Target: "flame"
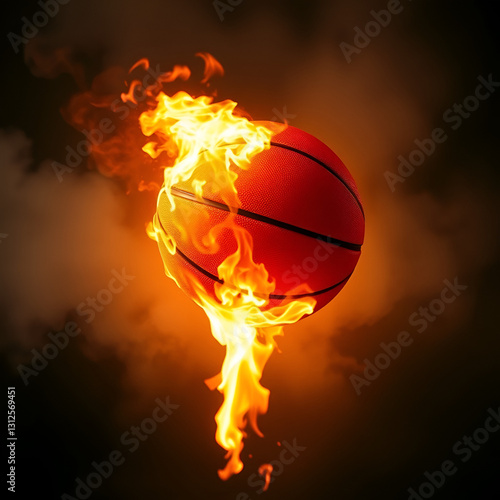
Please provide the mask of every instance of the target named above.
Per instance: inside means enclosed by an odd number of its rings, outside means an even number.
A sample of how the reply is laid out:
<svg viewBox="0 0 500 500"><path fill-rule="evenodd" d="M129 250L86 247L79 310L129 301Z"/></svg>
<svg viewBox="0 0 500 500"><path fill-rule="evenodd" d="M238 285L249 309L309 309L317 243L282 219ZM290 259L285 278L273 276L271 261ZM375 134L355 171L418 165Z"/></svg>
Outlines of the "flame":
<svg viewBox="0 0 500 500"><path fill-rule="evenodd" d="M157 211L152 222L148 227L148 235L157 241L169 254L164 258L165 272L203 308L209 319L213 337L227 349L221 372L205 382L212 389L217 389L225 398L215 417L217 425L216 440L226 451L227 464L219 473L220 478L225 480L242 470L243 463L240 457L248 423L257 435L262 436L257 424L257 417L268 410L269 391L260 384L264 367L276 346L275 337L283 334L283 325L292 323L313 312L316 301L310 296L269 308L269 295L275 290L275 283L263 264L254 261L252 236L249 232L236 224L234 211L241 205L235 183L240 169L251 168L252 157L269 148L273 131L265 126L250 121L236 111L237 103L230 100L215 102L208 96L194 97L181 90L170 97L161 91L156 97L155 107L142 113L139 119L142 132L149 139L142 149L153 159L174 158L173 164L165 165L163 185L158 196ZM214 282L213 289L207 289L192 271L178 270L177 261L167 258L175 255L179 244L188 245L202 253L214 254L220 250L219 235L226 230L230 230L236 244L236 251L226 257L218 267L218 281ZM216 191L230 210L222 222L211 224L208 213L203 213L203 204L198 204L198 217L188 219L176 202L173 192L180 186L199 202L210 193ZM213 73L222 73L222 66L208 54L200 54L206 64L204 83ZM161 211L166 204L169 208L169 222L175 225L178 235L177 240L166 231L161 221Z"/></svg>
<svg viewBox="0 0 500 500"><path fill-rule="evenodd" d="M267 491L268 488L270 483L272 471L273 471L273 466L270 464L263 464L259 467L258 471L260 475L265 477L265 484L262 489L263 491Z"/></svg>
<svg viewBox="0 0 500 500"><path fill-rule="evenodd" d="M219 471L220 479L226 479L242 470L243 464L240 458L247 419L258 436L263 436L257 425L257 417L268 410L269 391L260 385L260 381L264 367L276 346L275 337L283 334L283 324L294 323L314 310L315 299L296 301L264 311L269 299L255 295L256 290L272 293L274 286L264 266L253 261L252 254L253 243L249 233L228 220L231 225L238 244L238 250L227 258L218 268L219 277L224 283L216 283L215 292L219 302L202 293L198 295L199 303L209 317L213 335L220 344L226 346L226 354L220 375L206 381L208 386L213 389L215 385L224 396L224 401L215 418L217 425L216 440L227 452L228 463L224 469Z"/></svg>
<svg viewBox="0 0 500 500"><path fill-rule="evenodd" d="M214 338L227 349L221 372L205 382L209 387L222 393L224 400L216 416L216 440L226 452L227 464L218 474L224 480L241 471L244 465L240 457L248 425L257 435L262 436L256 418L268 410L269 391L260 384L264 368L276 345L276 337L283 334L283 325L293 323L313 312L316 301L310 296L271 305L269 297L275 289L275 281L263 264L254 260L252 235L236 223L236 213L241 205L236 186L239 172L252 167L252 158L270 147L271 137L284 129L286 125L254 122L233 100L216 101L209 95L194 96L183 90L169 94L164 91L165 84L189 80L192 71L186 66L176 64L171 71L160 73L151 81L152 69L148 59L141 59L130 68L128 75L134 75L123 92L123 78L129 78L120 69L112 68L95 78L91 88L72 98L64 113L65 118L77 128L91 130L98 139L91 145L96 167L105 175L117 177L125 182L129 193L134 189L146 195L158 193L154 217L147 227L147 235L158 242L166 274L207 313ZM223 255L218 262L216 280L203 283L194 269L181 265L180 245L204 255ZM208 53L197 53L205 65L201 83L205 94L211 77L224 72L220 63ZM221 220L213 221L202 201L215 194L228 207ZM111 123L112 134L99 129L104 119ZM174 193L188 196L191 204L177 202ZM185 208L196 204L195 215ZM228 232L234 244L228 249ZM148 73L141 80L140 71ZM269 468L262 469L270 477ZM137 122L142 133L138 135Z"/></svg>
<svg viewBox="0 0 500 500"><path fill-rule="evenodd" d="M203 78L200 83L207 83L214 75L218 75L223 76L224 74L224 70L222 66L210 53L200 52L195 55L200 57L204 60L205 64L205 69Z"/></svg>

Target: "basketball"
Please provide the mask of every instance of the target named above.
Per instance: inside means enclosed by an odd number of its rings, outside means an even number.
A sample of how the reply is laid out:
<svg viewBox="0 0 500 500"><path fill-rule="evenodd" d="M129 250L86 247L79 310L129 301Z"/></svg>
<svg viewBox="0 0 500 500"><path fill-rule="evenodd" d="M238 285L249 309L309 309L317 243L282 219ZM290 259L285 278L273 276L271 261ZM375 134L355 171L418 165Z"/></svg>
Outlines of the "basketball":
<svg viewBox="0 0 500 500"><path fill-rule="evenodd" d="M271 138L271 147L253 157L248 169L238 169L235 185L240 202L237 208L227 206L218 192L216 181L202 185L202 197L196 196L190 182L179 182L170 189L176 207L173 211L168 197L163 192L158 199L156 218L161 227L176 246L175 254L170 253L162 240L158 241L161 256L170 274L185 292L192 296L187 276L192 274L212 297L215 282L220 282L217 267L238 248L231 229L224 230L224 222L229 216L234 217L234 223L248 231L253 240L253 258L256 263L262 263L276 284L275 289L267 298L269 308L305 296L312 296L316 301L315 311L319 310L334 298L348 281L359 259L364 236L364 213L355 181L341 160L329 147L313 136L292 126L288 126ZM207 252L200 246L215 226L223 229L217 230L217 243L214 250ZM188 234L201 244L194 244Z"/></svg>

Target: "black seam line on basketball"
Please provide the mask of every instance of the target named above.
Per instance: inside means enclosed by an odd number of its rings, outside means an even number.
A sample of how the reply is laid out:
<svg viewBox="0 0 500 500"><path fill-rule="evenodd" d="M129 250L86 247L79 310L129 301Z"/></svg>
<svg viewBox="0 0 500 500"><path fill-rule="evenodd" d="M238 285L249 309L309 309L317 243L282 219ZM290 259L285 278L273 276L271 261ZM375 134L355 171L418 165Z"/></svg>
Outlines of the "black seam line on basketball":
<svg viewBox="0 0 500 500"><path fill-rule="evenodd" d="M317 163L324 168L330 173L336 177L346 188L351 194L354 198L356 202L359 207L364 219L364 211L361 203L357 196L352 189L346 182L342 177L333 170L325 163L313 156L305 152L290 146L278 143L271 141L270 144L272 146L278 147L292 151L297 153L308 158Z"/></svg>
<svg viewBox="0 0 500 500"><path fill-rule="evenodd" d="M306 294L289 295L271 294L267 295L253 292L256 297L263 298L267 297L272 300L297 299L308 297L317 296L332 290L347 281L350 277L352 273L339 282L329 287L315 292L305 293ZM197 264L185 254L176 246L176 252L189 264L207 277L220 284L224 284L226 283L222 280ZM229 288L238 289L235 285L226 284ZM249 292L240 289L239 291L245 294Z"/></svg>
<svg viewBox="0 0 500 500"><path fill-rule="evenodd" d="M206 276L215 281L221 284L224 284L224 281L203 268L197 264L185 254L176 246L176 252L187 262L193 267Z"/></svg>
<svg viewBox="0 0 500 500"><path fill-rule="evenodd" d="M206 270L197 264L181 251L176 244L176 253L180 255L186 262L203 274L213 280L221 284L225 282L219 278ZM168 235L168 234L164 227L160 217L157 217L157 221L158 221L164 233Z"/></svg>
<svg viewBox="0 0 500 500"><path fill-rule="evenodd" d="M361 245L348 242L341 240L305 229L252 212L242 209L232 208L222 203L217 202L204 197L200 199L193 194L178 188L172 187L171 194L181 198L228 212L231 212L255 220L266 223L313 238L350 250L359 252L361 249Z"/></svg>
<svg viewBox="0 0 500 500"><path fill-rule="evenodd" d="M292 295L269 294L269 299L297 299L312 296L316 296L329 291L332 290L348 280L352 274L351 273L339 282L331 286L321 290L304 294ZM224 281L203 268L197 264L179 249L176 243L176 253L180 255L186 262L210 279L224 285ZM168 234L165 229L159 217L157 219L161 227L165 234ZM255 296L260 297L266 297L266 294L254 293ZM235 289L237 288L230 284L225 285ZM243 293L247 293L244 289L239 291Z"/></svg>
<svg viewBox="0 0 500 500"><path fill-rule="evenodd" d="M307 293L303 294L293 295L284 295L270 294L269 297L273 299L298 299L308 297L317 296L332 290L337 287L344 283L349 279L352 274L351 273L341 281L324 289L314 292Z"/></svg>
<svg viewBox="0 0 500 500"><path fill-rule="evenodd" d="M332 290L347 281L353 273L351 273L339 282L324 289L314 292L303 294L291 295L269 294L269 299L277 300L292 299L298 299L308 297L317 296ZM207 277L220 284L224 284L224 281L203 268L197 264L179 249L176 243L176 253L194 268ZM159 217L157 219L161 227L165 234L168 234L165 229ZM266 294L254 293L255 296L262 298L266 298ZM235 289L238 289L230 284L225 285ZM243 293L247 293L247 290L239 290Z"/></svg>

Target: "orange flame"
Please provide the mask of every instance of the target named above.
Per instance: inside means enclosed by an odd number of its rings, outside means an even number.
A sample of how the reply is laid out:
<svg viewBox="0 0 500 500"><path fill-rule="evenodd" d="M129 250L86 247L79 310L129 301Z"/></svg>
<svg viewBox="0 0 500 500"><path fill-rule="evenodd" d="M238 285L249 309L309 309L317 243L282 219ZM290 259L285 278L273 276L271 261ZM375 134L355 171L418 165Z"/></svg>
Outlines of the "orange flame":
<svg viewBox="0 0 500 500"><path fill-rule="evenodd" d="M224 470L219 471L220 478L225 479L242 470L243 464L240 458L247 419L253 429L259 436L263 436L257 425L257 417L268 410L269 391L260 385L260 381L264 367L276 346L275 337L283 333L283 324L294 323L314 309L315 302L312 298L296 301L263 312L269 300L253 294L257 290L271 294L274 290L274 283L268 280L268 274L264 266L253 261L252 254L253 244L249 233L233 223L229 215L227 225L231 225L238 244L238 249L219 266L218 271L223 283L216 283L215 288L216 295L219 301L215 301L205 294L199 293L198 302L209 317L213 334L220 344L227 346L221 374L205 382L212 390L217 383L217 388L224 396L224 401L215 418L217 425L216 440L228 452L225 458L229 460Z"/></svg>
<svg viewBox="0 0 500 500"><path fill-rule="evenodd" d="M214 103L212 97L202 96L195 98L184 92L179 92L170 97L161 92L156 98L156 107L140 115L141 132L151 139L142 149L153 158L159 158L162 154L175 159L172 167L164 169L164 182L158 198L158 209L147 233L167 251L162 253L166 274L176 281L206 313L209 318L213 335L220 344L227 347L221 373L205 382L212 389L217 388L224 396L224 401L215 418L217 424L216 441L227 451L225 468L219 471L219 476L225 480L242 470L243 464L240 457L248 423L258 435L263 436L257 425L257 417L268 410L269 390L259 384L264 367L276 346L275 337L282 334L284 324L290 324L313 312L316 301L310 296L267 309L269 296L275 290L275 282L269 275L263 264L255 262L252 255L253 243L250 233L235 223L233 213L228 213L222 222L211 225L209 215L203 213L203 205L199 204L199 216L188 221L176 203L172 190L181 189L200 201L211 192L217 191L228 207L236 208L241 205L235 185L239 169L251 168L251 160L258 153L270 147L272 131L235 113L236 103L230 100ZM192 272L177 269L176 261L168 257L176 254L178 244L190 245L202 253L213 254L220 249L219 234L230 230L236 242L236 251L224 259L217 268L219 281L214 283L213 290L208 290ZM210 55L202 54L207 64L204 80L221 66ZM178 235L176 239L165 230L162 218L175 226ZM166 205L168 209L167 216L163 213Z"/></svg>
<svg viewBox="0 0 500 500"><path fill-rule="evenodd" d="M273 466L270 464L263 464L259 467L258 471L260 475L265 477L265 484L262 489L263 491L267 491L268 488L270 483L272 471L273 471Z"/></svg>
<svg viewBox="0 0 500 500"><path fill-rule="evenodd" d="M158 191L156 214L147 229L148 235L158 243L167 274L205 311L210 321L213 337L227 348L221 372L205 382L212 389L218 388L225 400L216 415L216 440L226 451L227 465L218 473L222 480L242 471L243 465L240 456L248 424L261 437L256 418L268 410L269 391L260 384L264 367L276 346L275 337L283 333L283 325L292 323L313 312L316 300L309 296L270 307L269 297L276 285L263 264L254 261L252 235L235 222L235 212L241 205L235 183L241 170L251 168L254 156L269 148L272 135L284 129L284 125L259 124L253 121L232 100L218 102L206 95L195 97L182 90L170 96L163 92L163 84L189 79L192 73L188 67L177 65L171 71L158 74L151 83L151 69L148 59L141 59L128 71L135 75L141 70L150 73L140 81L134 77L126 92L122 92L123 72L115 67L96 77L91 88L72 98L63 115L77 128L92 130L99 139L92 144L92 154L100 171L106 176L117 176L125 181L129 192L134 188L142 192ZM203 255L215 255L222 250L226 250L217 267L217 280L203 283L193 269L183 265L178 253L180 244ZM222 219L213 221L201 200L215 193L230 209ZM211 76L223 74L223 67L208 53L197 53L206 63L201 82L206 90ZM186 210L186 203L177 202L173 192L186 194L195 206L194 215ZM106 119L112 134L99 129ZM232 237L232 246L227 250L228 232ZM263 471L269 480L271 470L265 467ZM137 120L143 133L138 137Z"/></svg>
<svg viewBox="0 0 500 500"><path fill-rule="evenodd" d="M208 53L200 52L195 55L201 57L205 63L205 67L204 76L200 83L207 83L214 75L218 75L223 76L224 74L224 70L221 64L212 56Z"/></svg>

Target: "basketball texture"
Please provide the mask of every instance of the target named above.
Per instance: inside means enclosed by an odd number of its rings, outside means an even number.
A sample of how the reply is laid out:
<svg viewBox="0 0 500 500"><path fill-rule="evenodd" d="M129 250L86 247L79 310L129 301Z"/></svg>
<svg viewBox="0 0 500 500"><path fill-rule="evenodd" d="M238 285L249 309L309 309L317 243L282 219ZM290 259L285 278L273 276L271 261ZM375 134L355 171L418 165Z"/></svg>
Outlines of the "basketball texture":
<svg viewBox="0 0 500 500"><path fill-rule="evenodd" d="M248 231L253 239L253 258L256 263L263 263L277 287L270 296L269 307L306 295L313 296L317 302L315 312L327 304L343 287L351 275L358 261L364 237L364 212L354 180L342 162L330 148L313 136L294 127L290 126L271 138L271 148L255 155L248 170L237 169L238 178L235 184L241 204L234 218L234 222ZM162 194L158 200L157 219L162 228L176 243L177 251L175 255L170 254L160 239L159 246L164 263L181 288L190 294L184 274L190 273L202 284L209 295L213 296L214 283L219 281L217 267L237 249L234 235L229 229L220 231L217 238L218 246L215 253L206 253L190 243L189 232L194 230L196 239L201 241L215 225L224 223L229 214L229 208L223 201L214 184L203 186L203 200L197 199L189 183L180 183L171 188L176 208L172 213L168 196Z"/></svg>

